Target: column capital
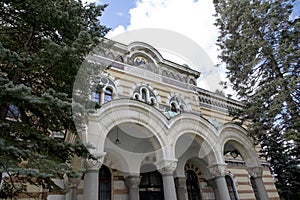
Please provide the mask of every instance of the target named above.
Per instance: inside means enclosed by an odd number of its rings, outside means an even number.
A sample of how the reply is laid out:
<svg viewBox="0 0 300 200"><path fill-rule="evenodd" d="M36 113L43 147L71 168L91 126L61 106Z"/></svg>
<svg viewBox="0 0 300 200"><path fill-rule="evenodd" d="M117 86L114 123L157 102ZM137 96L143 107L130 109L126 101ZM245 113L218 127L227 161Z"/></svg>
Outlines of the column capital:
<svg viewBox="0 0 300 200"><path fill-rule="evenodd" d="M159 172L163 175L169 174L173 174L176 169L177 165L177 160L162 160L164 161L157 162L156 165Z"/></svg>
<svg viewBox="0 0 300 200"><path fill-rule="evenodd" d="M224 164L216 164L218 165L213 165L208 167L209 171L212 175L216 177L225 176L226 172L226 166L228 165Z"/></svg>
<svg viewBox="0 0 300 200"><path fill-rule="evenodd" d="M263 173L263 168L261 167L251 167L247 168L247 170L250 176L254 177L252 178L262 177Z"/></svg>
<svg viewBox="0 0 300 200"><path fill-rule="evenodd" d="M130 188L139 188L140 180L141 182L141 177L138 175L130 175L126 177L125 176L125 181L127 186Z"/></svg>
<svg viewBox="0 0 300 200"><path fill-rule="evenodd" d="M84 159L82 162L83 167L87 170L99 170L102 165L104 158L106 154L107 153L102 153L104 154L95 155L96 159Z"/></svg>

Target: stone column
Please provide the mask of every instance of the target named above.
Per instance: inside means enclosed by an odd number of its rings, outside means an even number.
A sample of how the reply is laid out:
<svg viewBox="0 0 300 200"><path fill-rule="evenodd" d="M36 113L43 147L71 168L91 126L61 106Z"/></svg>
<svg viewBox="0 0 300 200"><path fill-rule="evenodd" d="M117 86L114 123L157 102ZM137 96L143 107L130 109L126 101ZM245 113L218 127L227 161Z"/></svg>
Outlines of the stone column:
<svg viewBox="0 0 300 200"><path fill-rule="evenodd" d="M260 200L268 200L267 190L266 192L265 186L262 179L263 171L262 167L250 167L252 168L248 168L247 170L250 176L252 176L256 185Z"/></svg>
<svg viewBox="0 0 300 200"><path fill-rule="evenodd" d="M215 179L208 179L210 180L206 180L208 181L208 185L212 187L214 192L215 200L221 200L219 196L218 191L216 184Z"/></svg>
<svg viewBox="0 0 300 200"><path fill-rule="evenodd" d="M217 165L211 166L209 168L210 173L215 177L215 181L218 192L218 197L222 197L222 200L230 200L230 197L228 189L226 182L225 176L226 170L226 165L220 165L221 164Z"/></svg>
<svg viewBox="0 0 300 200"><path fill-rule="evenodd" d="M176 177L175 180L176 191L177 195L177 199L180 200L187 200L187 198L186 193L187 195L186 186L186 177Z"/></svg>
<svg viewBox="0 0 300 200"><path fill-rule="evenodd" d="M88 159L83 162L83 165L86 170L84 178L84 182L83 199L86 200L96 200L98 199L99 177L99 170L102 164L102 159L95 160L91 159Z"/></svg>
<svg viewBox="0 0 300 200"><path fill-rule="evenodd" d="M130 175L126 177L125 176L125 181L128 187L129 193L129 200L139 200L139 186L141 179L141 177L137 175Z"/></svg>
<svg viewBox="0 0 300 200"><path fill-rule="evenodd" d="M173 174L176 168L177 162L178 161L163 161L159 163L157 168L162 175L164 192L164 199L169 200L177 200L176 191L175 189L174 176Z"/></svg>
<svg viewBox="0 0 300 200"><path fill-rule="evenodd" d="M66 188L67 186L68 192L66 193L66 197L65 200L77 200L77 188L81 180L82 174L81 174L76 178L70 178L66 175L64 175L64 181Z"/></svg>

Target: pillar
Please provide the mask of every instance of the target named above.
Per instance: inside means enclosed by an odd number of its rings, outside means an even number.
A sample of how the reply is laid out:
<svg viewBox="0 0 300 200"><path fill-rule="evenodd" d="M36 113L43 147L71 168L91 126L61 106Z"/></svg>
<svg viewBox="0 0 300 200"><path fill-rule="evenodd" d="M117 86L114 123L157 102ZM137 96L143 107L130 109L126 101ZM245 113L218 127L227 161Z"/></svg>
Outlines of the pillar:
<svg viewBox="0 0 300 200"><path fill-rule="evenodd" d="M174 179L174 175L173 175L176 168L177 162L178 161L160 161L157 166L158 170L162 175L163 183L164 195L164 199L169 200L177 200L176 192L175 187Z"/></svg>
<svg viewBox="0 0 300 200"><path fill-rule="evenodd" d="M210 180L206 180L208 181L208 185L212 187L213 189L214 194L215 198L215 200L221 200L220 196L219 198L218 190L216 184L215 179L208 179Z"/></svg>
<svg viewBox="0 0 300 200"><path fill-rule="evenodd" d="M93 159L86 159L83 163L84 168L86 169L84 179L83 199L86 200L96 200L98 199L99 177L99 170L102 164L102 163L104 156L103 154L100 158L100 159L95 160Z"/></svg>
<svg viewBox="0 0 300 200"><path fill-rule="evenodd" d="M68 191L66 194L66 196L65 200L77 200L77 189L79 188L77 188L81 180L82 174L79 175L79 176L75 178L71 178L66 175L64 177L65 186L67 187Z"/></svg>
<svg viewBox="0 0 300 200"><path fill-rule="evenodd" d="M252 168L248 168L247 170L249 174L249 175L253 177L257 188L257 190L260 200L267 200L269 199L267 193L265 186L262 179L263 171L262 167L250 167Z"/></svg>
<svg viewBox="0 0 300 200"><path fill-rule="evenodd" d="M128 187L129 193L129 200L139 200L139 186L141 179L141 177L137 175L130 175L126 177L125 176L125 181Z"/></svg>
<svg viewBox="0 0 300 200"><path fill-rule="evenodd" d="M187 200L187 198L186 193L187 195L186 186L186 177L176 177L175 180L176 191L177 195L177 199L180 200Z"/></svg>
<svg viewBox="0 0 300 200"><path fill-rule="evenodd" d="M229 200L231 199L229 195L228 187L227 186L225 177L226 169L226 165L224 164L217 164L219 165L214 165L209 167L209 170L211 174L215 177L215 182L218 193L218 197L222 197L222 200Z"/></svg>

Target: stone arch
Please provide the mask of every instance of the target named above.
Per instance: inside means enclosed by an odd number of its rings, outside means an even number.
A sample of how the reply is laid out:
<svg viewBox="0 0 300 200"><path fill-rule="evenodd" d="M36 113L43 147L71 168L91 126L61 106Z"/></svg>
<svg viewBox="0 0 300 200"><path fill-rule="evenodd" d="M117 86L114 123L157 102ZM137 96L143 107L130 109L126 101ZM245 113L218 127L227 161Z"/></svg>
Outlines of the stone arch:
<svg viewBox="0 0 300 200"><path fill-rule="evenodd" d="M179 94L175 93L171 94L168 94L166 102L166 104L170 106L171 107L172 103L178 111L183 112L189 112L190 110L190 105L188 103L188 99L187 99L183 96Z"/></svg>
<svg viewBox="0 0 300 200"><path fill-rule="evenodd" d="M149 56L147 57L153 58L153 60L156 65L164 60L162 56L155 48L148 44L143 42L133 42L128 45L128 49L129 51L134 53L135 52L142 52L147 55Z"/></svg>
<svg viewBox="0 0 300 200"><path fill-rule="evenodd" d="M162 76L164 76L168 77L168 72L165 70L162 71Z"/></svg>
<svg viewBox="0 0 300 200"><path fill-rule="evenodd" d="M94 114L88 116L88 121L87 142L94 146L96 148L91 150L91 154L92 153L96 155L104 151L104 147L105 139L112 128L120 124L129 122L138 124L144 127L151 132L158 142L162 149L167 143L165 136L167 131L167 118L161 113L156 109L143 103L137 101L126 99L118 99L105 104ZM160 157L164 158L162 151L157 151Z"/></svg>
<svg viewBox="0 0 300 200"><path fill-rule="evenodd" d="M219 143L220 141L222 151L221 152L223 156L224 152L224 148L227 143L231 144L232 145L238 150L246 164L247 167L253 167L260 166L260 162L252 140L248 135L246 130L242 127L235 124L228 123L228 124L223 125L219 130L220 137L219 138Z"/></svg>
<svg viewBox="0 0 300 200"><path fill-rule="evenodd" d="M110 169L117 169L121 171L127 171L129 170L129 166L128 163L121 154L113 149L107 149L106 152L106 154L104 158L103 163L105 165Z"/></svg>
<svg viewBox="0 0 300 200"><path fill-rule="evenodd" d="M142 84L138 84L131 88L131 95L133 99L139 100L149 104L153 106L158 107L160 102L161 102L161 98L158 93L156 89L147 84L141 83ZM143 94L144 91L146 99L144 99Z"/></svg>
<svg viewBox="0 0 300 200"><path fill-rule="evenodd" d="M218 153L220 146L217 139L217 131L215 127L206 120L201 117L192 114L186 113L182 113L184 114L178 115L171 120L170 123L171 124L168 136L172 144L172 152L175 154L176 152L176 146L178 141L181 136L188 134L195 138L189 142L193 142L194 140L200 144L201 142L201 147L198 152L198 155L194 153L194 157L203 158L207 159L207 165L211 165L219 163L224 163L222 156ZM172 156L176 157L176 155Z"/></svg>

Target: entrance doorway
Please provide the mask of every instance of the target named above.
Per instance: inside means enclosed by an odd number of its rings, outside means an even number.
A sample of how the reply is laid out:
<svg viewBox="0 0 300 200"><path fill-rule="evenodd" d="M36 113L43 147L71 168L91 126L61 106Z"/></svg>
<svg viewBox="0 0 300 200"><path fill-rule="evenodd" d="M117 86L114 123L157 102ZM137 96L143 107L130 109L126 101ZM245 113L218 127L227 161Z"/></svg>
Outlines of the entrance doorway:
<svg viewBox="0 0 300 200"><path fill-rule="evenodd" d="M197 174L192 170L187 170L186 173L186 185L187 189L188 197L189 200L201 200L200 193L199 183Z"/></svg>
<svg viewBox="0 0 300 200"><path fill-rule="evenodd" d="M163 188L162 177L160 173L156 170L156 171L141 173L141 179L139 191L140 199L145 200L164 200Z"/></svg>
<svg viewBox="0 0 300 200"><path fill-rule="evenodd" d="M99 171L99 200L111 200L111 173L107 166L102 165Z"/></svg>

